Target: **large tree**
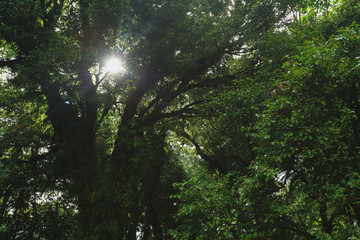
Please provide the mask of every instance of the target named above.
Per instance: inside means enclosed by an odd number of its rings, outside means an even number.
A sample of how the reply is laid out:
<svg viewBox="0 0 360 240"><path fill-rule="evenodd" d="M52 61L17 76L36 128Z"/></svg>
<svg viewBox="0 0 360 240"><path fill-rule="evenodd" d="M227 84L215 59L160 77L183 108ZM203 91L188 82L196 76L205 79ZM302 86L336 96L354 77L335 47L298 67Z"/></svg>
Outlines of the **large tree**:
<svg viewBox="0 0 360 240"><path fill-rule="evenodd" d="M159 197L153 195L178 178L169 176L176 169L164 150L166 131L176 124L176 119L195 115L193 106L206 100L206 89L231 81L242 72L223 71L227 61L246 50L249 42L260 36L284 16L287 8L284 1L234 1L154 0L150 1L116 0L9 0L0 2L0 27L2 80L1 99L1 149L2 153L1 168L1 210L2 218L1 233L6 236L26 239L40 237L55 239L68 238L91 239L136 239L137 232L143 232L143 238L159 238L167 236L161 221L166 223L154 202ZM126 70L117 74L106 71L106 60L111 57L121 58ZM40 220L28 224L29 220L35 217ZM45 193L47 197L41 201L40 195ZM49 201L49 196L53 196L53 201Z"/></svg>
<svg viewBox="0 0 360 240"><path fill-rule="evenodd" d="M216 161L220 174L199 173L195 175L189 180L177 185L181 192L175 196L182 201L176 219L181 225L171 233L179 239L213 239L215 235L220 239L356 239L360 237L359 220L359 122L359 46L359 3L355 1L342 1L337 5L332 5L328 14L313 15L313 3L319 12L325 13L328 6L323 9L319 8L324 1L308 1L308 8L301 9L301 21L296 21L283 31L276 31L263 41L263 47L253 55L262 55L262 64L254 76L246 78L240 78L234 89L219 93L206 108L218 111L216 118L207 116L211 123L206 130L206 134L196 135L193 128L187 127L191 140L202 147L199 152ZM223 171L224 162L229 167Z"/></svg>

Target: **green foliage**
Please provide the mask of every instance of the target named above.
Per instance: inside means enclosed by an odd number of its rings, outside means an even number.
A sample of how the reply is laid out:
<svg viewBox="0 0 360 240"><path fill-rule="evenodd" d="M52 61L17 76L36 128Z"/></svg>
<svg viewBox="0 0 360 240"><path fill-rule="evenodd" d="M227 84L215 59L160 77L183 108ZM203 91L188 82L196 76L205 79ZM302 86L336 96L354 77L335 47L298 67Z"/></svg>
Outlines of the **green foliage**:
<svg viewBox="0 0 360 240"><path fill-rule="evenodd" d="M175 218L177 222L181 224L178 229L171 231L171 235L176 239L241 239L239 234L243 231L241 224L238 223L240 206L241 206L236 187L229 187L231 183L231 176L220 177L218 173L214 174L210 174L202 171L186 182L175 184L175 187L179 188L182 193L172 196L180 200L179 211Z"/></svg>
<svg viewBox="0 0 360 240"><path fill-rule="evenodd" d="M357 157L358 111L354 103L358 101L357 81L359 74L357 56L351 54L347 49L358 46L357 39L359 28L356 24L340 30L327 41L308 41L302 49L300 55L295 55L292 61L285 63L283 67L286 71L283 75L284 83L292 87L288 94L279 95L268 101L268 108L261 116L261 120L257 124L259 144L257 161L269 168L278 168L289 182L284 182L289 186L288 195L292 197L301 196L301 203L306 202L315 208L307 217L303 216L303 221L312 234L322 236L321 231L329 235L340 236L357 234L350 226L354 224L352 218L357 218L356 214L348 216L347 210L356 208L355 199L348 198L346 189L349 189L348 175L358 171ZM310 222L304 220L310 218L319 219L323 226L321 230ZM299 204L299 209L303 208Z"/></svg>
<svg viewBox="0 0 360 240"><path fill-rule="evenodd" d="M360 40L359 3L354 0L339 1L251 0L183 0L104 0L36 0L7 0L0 3L0 239L7 239L200 239L360 239L359 157L360 149L360 87L358 82L360 74ZM117 74L104 72L104 65L110 56L121 57L127 71ZM295 17L291 23L291 12Z"/></svg>
<svg viewBox="0 0 360 240"><path fill-rule="evenodd" d="M177 184L181 191L176 197L183 202L176 217L181 226L171 234L181 239L353 239L359 238L359 193L357 184L359 167L359 85L359 25L356 21L358 14L354 14L357 4L351 1L344 1L330 11L327 5L328 16L314 20L313 12L304 15L302 25L297 24L285 32L276 32L253 44L267 46L259 49L253 56L262 56L262 63L253 76L241 79L235 89L222 92L206 107L217 113L214 128L208 130L212 144L203 140L203 145L212 153L220 152L221 162L229 160L235 163L240 156L248 159L248 165L240 171L237 165L232 163L228 175L201 175L186 182ZM229 209L234 209L238 217L234 226L227 221L235 216L229 213ZM243 148L244 137L248 137L252 147L248 150ZM222 226L228 226L229 235L220 231ZM352 16L353 22L343 21L348 14ZM235 129L242 129L237 134L227 135ZM252 158L247 155L249 151L254 153ZM216 227L210 228L206 223L211 223ZM241 68L233 64L232 69ZM324 4L319 1L311 4Z"/></svg>
<svg viewBox="0 0 360 240"><path fill-rule="evenodd" d="M54 179L58 167L53 155L49 153L50 149L50 141L53 130L46 117L46 108L43 104L44 100L42 96L27 95L24 91L15 89L8 81L4 80L1 83L2 89L0 97L1 106L0 113L0 128L1 138L0 150L2 154L0 158L1 173L0 178L0 239L38 239L42 238L49 239L71 239L76 225L74 217L75 206L73 200L68 195L63 183ZM24 98L33 99L33 103L25 102ZM40 163L39 159L46 159Z"/></svg>

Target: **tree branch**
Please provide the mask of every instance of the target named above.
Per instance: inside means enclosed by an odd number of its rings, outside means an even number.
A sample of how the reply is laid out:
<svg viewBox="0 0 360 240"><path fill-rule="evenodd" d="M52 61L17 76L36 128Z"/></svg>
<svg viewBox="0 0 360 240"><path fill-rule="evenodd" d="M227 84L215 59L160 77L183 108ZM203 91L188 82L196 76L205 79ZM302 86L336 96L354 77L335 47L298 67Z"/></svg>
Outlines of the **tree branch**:
<svg viewBox="0 0 360 240"><path fill-rule="evenodd" d="M176 133L183 137L194 145L197 152L204 160L208 162L208 163L212 161L212 159L210 155L206 153L205 152L200 146L186 131L181 131L183 132L178 132Z"/></svg>
<svg viewBox="0 0 360 240"><path fill-rule="evenodd" d="M129 97L125 107L124 114L123 116L121 125L126 125L135 115L137 111L138 106L140 103L144 95L151 86L154 85L157 80L161 77L148 67L144 70L144 72L142 78L137 82L136 87L136 88Z"/></svg>

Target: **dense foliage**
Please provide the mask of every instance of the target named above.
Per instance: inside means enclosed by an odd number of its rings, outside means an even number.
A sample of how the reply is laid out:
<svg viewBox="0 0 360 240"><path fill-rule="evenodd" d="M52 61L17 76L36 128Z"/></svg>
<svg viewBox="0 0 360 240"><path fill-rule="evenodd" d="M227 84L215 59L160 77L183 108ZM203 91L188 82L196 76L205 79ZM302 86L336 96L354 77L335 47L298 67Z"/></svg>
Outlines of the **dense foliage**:
<svg viewBox="0 0 360 240"><path fill-rule="evenodd" d="M0 239L233 239L360 239L360 121L360 5L356 0L320 1L271 0L256 1L249 0L150 0L7 0L0 3ZM109 58L117 58L123 65L113 72L108 68Z"/></svg>
<svg viewBox="0 0 360 240"><path fill-rule="evenodd" d="M360 32L359 19L359 4L351 1L343 1L332 8L326 16L320 16L315 22L312 10L308 12L303 9L301 21L283 31L278 31L271 34L262 43L264 47L255 53L263 57L263 63L253 77L239 80L236 84L236 89L219 93L214 101L208 105L208 109L219 109L220 115L214 119L207 138L197 138L218 162L218 169L223 171L222 175L196 175L183 183L176 185L181 191L176 197L182 201L176 218L181 226L172 232L176 239L216 239L254 239L356 239L360 238L359 217L359 123ZM231 164L224 172L224 163Z"/></svg>

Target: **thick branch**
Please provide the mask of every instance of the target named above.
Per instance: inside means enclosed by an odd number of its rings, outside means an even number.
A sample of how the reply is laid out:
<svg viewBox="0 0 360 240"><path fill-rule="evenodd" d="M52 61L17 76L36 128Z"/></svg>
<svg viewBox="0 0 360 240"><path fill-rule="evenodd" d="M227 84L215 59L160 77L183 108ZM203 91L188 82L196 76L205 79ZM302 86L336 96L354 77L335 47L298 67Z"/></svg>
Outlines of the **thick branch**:
<svg viewBox="0 0 360 240"><path fill-rule="evenodd" d="M156 74L148 67L144 72L142 77L138 82L135 89L130 96L127 101L122 120L122 125L126 125L135 115L137 111L138 106L140 103L144 95L147 91L147 90L161 77Z"/></svg>
<svg viewBox="0 0 360 240"><path fill-rule="evenodd" d="M181 117L187 115L185 114L190 114L195 113L195 110L192 108L182 108L184 109L180 109L180 110L167 113L160 114L157 119L158 120L162 118L175 117ZM154 122L149 122L152 123Z"/></svg>
<svg viewBox="0 0 360 240"><path fill-rule="evenodd" d="M177 117L192 116L193 113L195 113L195 109L193 108L192 107L198 104L204 103L204 101L196 101L190 104L189 104L178 110L166 113L157 112L156 114L154 113L150 114L144 121L145 125L149 126L159 120L165 118L173 117ZM192 114L190 115L185 115L187 114Z"/></svg>

